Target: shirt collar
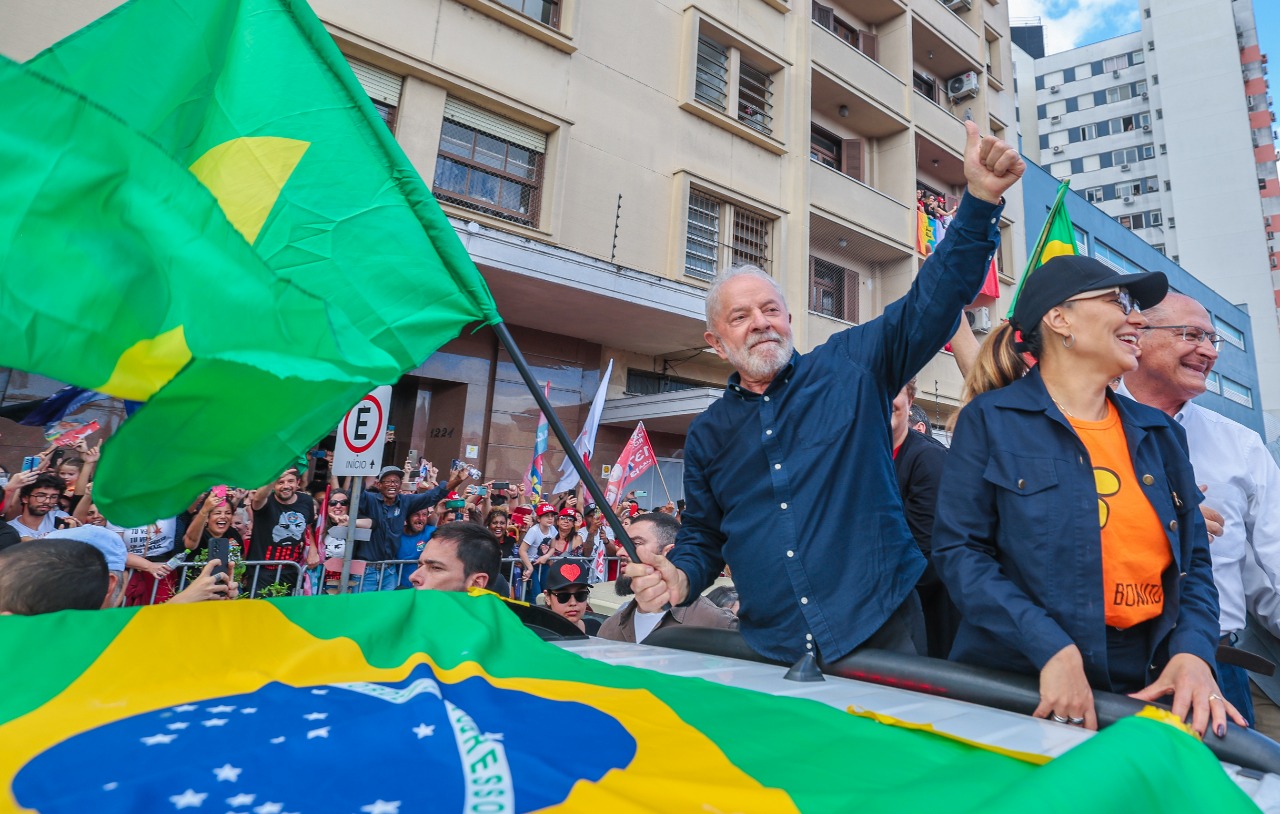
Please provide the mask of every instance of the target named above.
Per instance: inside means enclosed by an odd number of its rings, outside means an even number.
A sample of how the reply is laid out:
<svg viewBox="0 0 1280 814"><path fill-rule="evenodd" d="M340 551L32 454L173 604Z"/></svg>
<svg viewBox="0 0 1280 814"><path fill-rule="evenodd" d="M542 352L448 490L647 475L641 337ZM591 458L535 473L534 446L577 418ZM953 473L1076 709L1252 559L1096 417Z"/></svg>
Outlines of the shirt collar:
<svg viewBox="0 0 1280 814"><path fill-rule="evenodd" d="M731 374L728 380L726 391L746 401L752 401L761 399L763 395L771 395L788 383L794 371L795 365L799 354L793 350L792 360L781 370L774 377L764 394L759 394L740 386L741 377L737 371Z"/></svg>

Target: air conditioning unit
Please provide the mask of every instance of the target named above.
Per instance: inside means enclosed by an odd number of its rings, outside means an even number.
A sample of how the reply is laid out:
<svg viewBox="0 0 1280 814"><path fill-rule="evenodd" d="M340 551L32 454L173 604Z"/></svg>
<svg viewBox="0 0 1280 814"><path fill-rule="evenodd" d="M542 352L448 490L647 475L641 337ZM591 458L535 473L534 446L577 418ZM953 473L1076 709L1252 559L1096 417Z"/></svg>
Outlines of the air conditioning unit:
<svg viewBox="0 0 1280 814"><path fill-rule="evenodd" d="M1113 78L1120 78L1120 71L1121 70L1117 69L1113 71Z"/></svg>
<svg viewBox="0 0 1280 814"><path fill-rule="evenodd" d="M1121 164L1119 167L1120 171L1124 172L1128 172L1131 170L1131 166L1128 164Z"/></svg>
<svg viewBox="0 0 1280 814"><path fill-rule="evenodd" d="M1146 91L1142 92L1141 97L1144 101L1149 99L1149 92Z"/></svg>
<svg viewBox="0 0 1280 814"><path fill-rule="evenodd" d="M947 80L947 92L950 99L953 103L959 100L976 96L978 92L979 85L977 72L969 71Z"/></svg>
<svg viewBox="0 0 1280 814"><path fill-rule="evenodd" d="M1050 122L1054 124L1061 123L1062 119L1061 115L1054 115L1050 117Z"/></svg>
<svg viewBox="0 0 1280 814"><path fill-rule="evenodd" d="M972 0L941 0L945 6L953 11L957 11L968 10L972 8Z"/></svg>
<svg viewBox="0 0 1280 814"><path fill-rule="evenodd" d="M1052 85L1050 88L1050 94L1059 94L1061 89L1059 85Z"/></svg>
<svg viewBox="0 0 1280 814"><path fill-rule="evenodd" d="M1060 145L1054 145L1052 148L1052 152L1055 154L1059 154L1063 151L1063 147Z"/></svg>
<svg viewBox="0 0 1280 814"><path fill-rule="evenodd" d="M974 333L979 333L983 334L991 332L992 327L992 322L990 314L990 309L987 307L980 307L964 311L965 315L970 327Z"/></svg>
<svg viewBox="0 0 1280 814"><path fill-rule="evenodd" d="M1128 204L1133 204L1133 196L1127 195L1122 198L1123 203Z"/></svg>
<svg viewBox="0 0 1280 814"><path fill-rule="evenodd" d="M1176 224L1175 222L1175 218L1171 216L1166 220L1168 228L1175 228ZM1176 263L1176 258L1175 261Z"/></svg>
<svg viewBox="0 0 1280 814"><path fill-rule="evenodd" d="M1145 124L1142 128L1143 132L1151 132L1151 125L1149 124Z"/></svg>

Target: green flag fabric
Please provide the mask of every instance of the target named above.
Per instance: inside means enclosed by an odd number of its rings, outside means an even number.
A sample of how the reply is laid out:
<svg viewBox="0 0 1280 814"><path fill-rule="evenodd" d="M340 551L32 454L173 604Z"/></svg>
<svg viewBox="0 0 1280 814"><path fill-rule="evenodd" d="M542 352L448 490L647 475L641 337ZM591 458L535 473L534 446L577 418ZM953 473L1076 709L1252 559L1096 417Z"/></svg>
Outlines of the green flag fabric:
<svg viewBox="0 0 1280 814"><path fill-rule="evenodd" d="M470 325L500 321L487 287L429 190L392 137L322 24L302 0L132 0L31 59L27 67L85 96L155 142L174 162L190 171L215 197L227 219L275 278L325 302L342 327L353 326L357 342L344 335L343 352L375 359L363 391L395 380ZM133 525L177 512L201 489L223 481L251 487L267 481L325 433L363 393L319 391L289 369L262 365L262 375L234 376L224 363L192 353L190 365L204 368L202 375L164 379L164 365L150 376L154 391L122 389L102 376L58 376L64 380L120 396L149 401L105 446L95 495L112 521ZM233 311L184 325L188 346L197 327L224 336L247 328ZM82 281L73 268L63 274L87 294L111 280ZM209 392L219 388L234 396L236 409L226 410ZM259 346L257 352L266 360L283 352L279 347ZM151 356L140 351L131 366L146 368ZM83 348L67 345L60 352L75 359ZM48 321L52 310L45 306L31 322ZM34 358L48 360L60 351L43 348ZM196 438L193 427L217 430Z"/></svg>
<svg viewBox="0 0 1280 814"><path fill-rule="evenodd" d="M1027 266L1015 292L1007 317L1011 318L1024 284L1029 276L1044 263L1056 256L1077 254L1074 227L1067 210L1065 197L1069 187L1069 180L1063 180L1060 185L1034 249L1029 255Z"/></svg>
<svg viewBox="0 0 1280 814"><path fill-rule="evenodd" d="M912 812L1251 811L1252 803L1228 778L1206 747L1179 729L1152 720L1126 719L1043 766L925 732L889 726L810 700L780 697L586 659L539 640L495 596L411 591L370 595L242 601L0 618L0 659L23 664L0 695L1 810L31 809L45 814L174 810L412 812L421 811L544 812ZM659 667L661 651L636 646Z"/></svg>
<svg viewBox="0 0 1280 814"><path fill-rule="evenodd" d="M124 483L121 492L149 488L183 464L206 478L230 478L253 470L225 453L235 451L228 416L249 416L256 422L241 439L277 454L285 445L270 446L278 434L317 411L305 404L271 426L261 418L283 411L271 396L304 389L319 404L357 400L375 380L395 377L400 372L391 356L368 343L339 309L275 275L230 226L212 195L186 169L172 162L156 145L95 104L16 63L0 58L0 182L0 262L4 269L0 291L0 362L132 398L169 383L129 422L135 435L171 413L183 415L147 449L134 451L137 483ZM186 473L184 491L167 495L157 508L175 514L203 484ZM141 516L132 508L116 514L127 524ZM291 439L305 445L323 426L312 417L311 437ZM257 460L260 479L271 476ZM107 481L102 501L115 485Z"/></svg>

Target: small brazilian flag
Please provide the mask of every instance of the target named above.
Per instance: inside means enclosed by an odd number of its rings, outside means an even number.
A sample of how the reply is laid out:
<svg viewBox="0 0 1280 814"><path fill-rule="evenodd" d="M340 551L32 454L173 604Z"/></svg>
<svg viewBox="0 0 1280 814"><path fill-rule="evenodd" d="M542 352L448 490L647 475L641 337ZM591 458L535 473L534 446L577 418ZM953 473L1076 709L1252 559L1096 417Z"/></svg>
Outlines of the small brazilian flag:
<svg viewBox="0 0 1280 814"><path fill-rule="evenodd" d="M120 397L147 402L105 446L94 496L112 521L130 526L178 513L198 491L216 483L264 484L336 425L343 412L377 384L390 384L468 326L500 322L488 289L429 190L392 137L322 24L302 0L131 0L32 59L26 67L95 110L92 124L68 117L46 145L28 142L27 151L69 180L58 188L42 185L35 164L23 193L0 213L0 263L4 264L1 362ZM101 164L99 177L72 178L98 127L147 142L148 164L170 163L174 169ZM142 209L129 198L137 173L175 173L186 175ZM342 371L341 377L307 364L312 355ZM3 128L28 126L16 115L6 115ZM126 244L119 232L126 220L134 239ZM227 231L243 245L228 248ZM102 206L71 198L87 194Z"/></svg>
<svg viewBox="0 0 1280 814"><path fill-rule="evenodd" d="M998 752L925 731L885 723L807 699L778 697L706 681L605 664L539 640L494 596L406 590L376 594L224 602L0 618L0 663L22 666L7 673L0 703L0 810L66 814L191 810L266 814L301 811L407 814L411 812L858 812L865 814L1138 811L1212 811L1218 814L1256 810L1202 743L1172 726L1141 718L1126 719L1052 760ZM632 645L650 663L661 666L664 650ZM619 645L593 640L583 651L608 653ZM704 666L709 677L730 665L709 657Z"/></svg>
<svg viewBox="0 0 1280 814"><path fill-rule="evenodd" d="M1055 199L1034 249L1029 256L1027 266L1015 292L1007 317L1011 318L1024 284L1029 276L1044 263L1056 256L1077 254L1074 228L1067 210L1065 196L1069 188L1069 180L1063 180L1060 184Z"/></svg>

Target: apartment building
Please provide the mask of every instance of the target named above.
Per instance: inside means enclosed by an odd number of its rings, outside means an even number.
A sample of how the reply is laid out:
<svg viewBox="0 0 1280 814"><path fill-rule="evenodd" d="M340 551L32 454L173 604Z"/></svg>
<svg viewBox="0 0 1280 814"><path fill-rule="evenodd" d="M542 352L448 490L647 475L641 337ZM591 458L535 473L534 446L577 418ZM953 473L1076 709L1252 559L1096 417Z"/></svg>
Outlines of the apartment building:
<svg viewBox="0 0 1280 814"><path fill-rule="evenodd" d="M1280 225L1280 181L1277 177L1273 116L1269 111L1265 56L1259 50L1252 0L1138 0L1140 31L1032 60L1019 56L1019 66L1031 66L1035 78L1020 73L1023 151L1133 233L1250 313L1263 407L1273 418L1271 437L1280 431L1280 279L1275 234Z"/></svg>
<svg viewBox="0 0 1280 814"><path fill-rule="evenodd" d="M703 315L706 286L718 270L734 263L755 262L776 278L790 301L798 349L807 350L850 325L870 320L906 291L924 258L916 250L916 189L956 199L963 193L964 118L1001 137L1012 137L1013 99L1007 8L1002 0L544 0L314 0L313 4L399 143L431 187L490 285L498 305L571 433L577 432L608 360L615 368L595 461L610 464L637 422L644 420L674 493L679 491L681 450L690 421L718 397L730 370L706 349ZM437 462L466 456L494 477L517 479L529 466L537 410L506 355L488 332L460 337L404 377L394 390L395 460L416 449ZM111 0L0 0L0 53L23 60L113 6ZM961 379L945 353L920 375L921 399L941 421L957 404ZM1004 213L998 267L1006 289L1025 261L1020 191L1014 189ZM26 374L14 374L29 395L39 389ZM561 460L553 439L549 467Z"/></svg>

